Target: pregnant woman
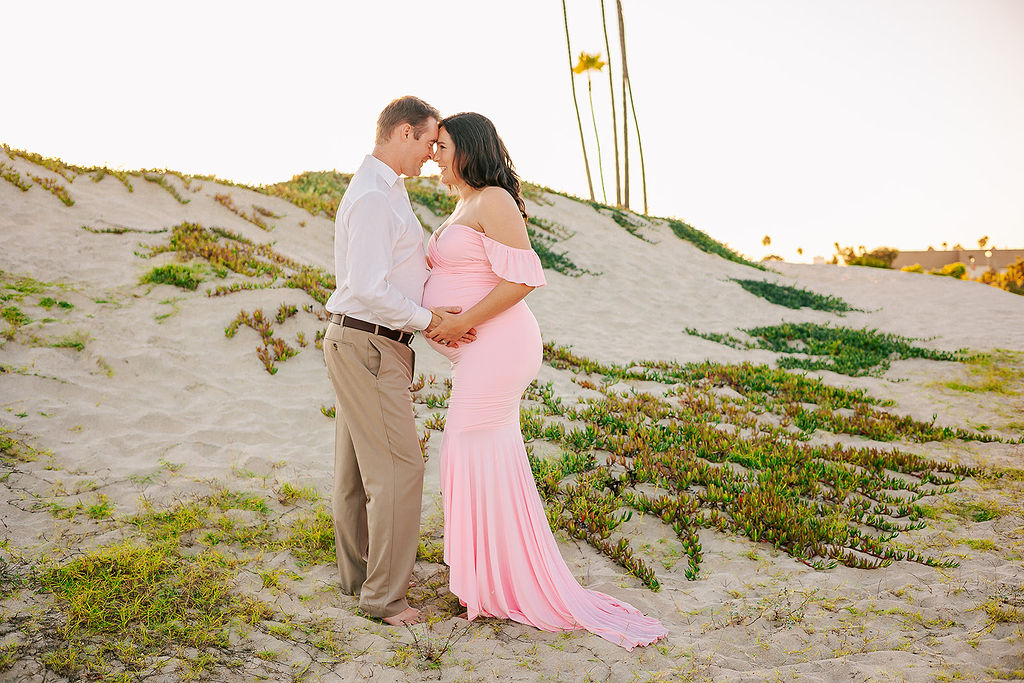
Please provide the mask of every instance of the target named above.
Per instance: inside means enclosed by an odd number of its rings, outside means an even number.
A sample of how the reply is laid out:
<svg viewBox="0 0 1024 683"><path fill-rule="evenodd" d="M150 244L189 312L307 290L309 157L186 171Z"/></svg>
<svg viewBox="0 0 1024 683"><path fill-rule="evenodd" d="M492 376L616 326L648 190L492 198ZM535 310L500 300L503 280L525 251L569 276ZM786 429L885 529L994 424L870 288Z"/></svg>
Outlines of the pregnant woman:
<svg viewBox="0 0 1024 683"><path fill-rule="evenodd" d="M430 332L431 346L451 360L453 385L440 452L440 468L444 513L444 559L450 568L450 589L467 609L465 616L471 620L480 615L509 619L549 631L584 629L626 648L649 644L667 634L660 622L603 593L582 589L565 564L551 531L529 465L518 421L521 394L534 378L542 361L542 343L538 324L523 298L534 288L545 285L541 264L529 241L520 183L505 147L490 120L478 113L460 113L442 121L434 157L441 169L441 181L457 190L459 198L455 211L431 237L427 249L431 272L423 294L423 306L458 305L464 310ZM476 342L450 347L470 328L476 328Z"/></svg>

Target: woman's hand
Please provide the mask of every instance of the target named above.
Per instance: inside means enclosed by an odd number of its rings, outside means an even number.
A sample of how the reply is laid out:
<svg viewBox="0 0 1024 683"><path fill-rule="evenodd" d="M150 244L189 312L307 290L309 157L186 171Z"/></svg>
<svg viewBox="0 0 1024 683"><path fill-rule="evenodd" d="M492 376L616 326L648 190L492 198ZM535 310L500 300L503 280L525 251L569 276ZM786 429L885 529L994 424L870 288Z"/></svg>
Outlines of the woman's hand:
<svg viewBox="0 0 1024 683"><path fill-rule="evenodd" d="M464 315L456 314L443 315L440 322L426 333L427 337L438 343L455 346L460 342L465 343L475 338L475 333L470 322L467 321Z"/></svg>

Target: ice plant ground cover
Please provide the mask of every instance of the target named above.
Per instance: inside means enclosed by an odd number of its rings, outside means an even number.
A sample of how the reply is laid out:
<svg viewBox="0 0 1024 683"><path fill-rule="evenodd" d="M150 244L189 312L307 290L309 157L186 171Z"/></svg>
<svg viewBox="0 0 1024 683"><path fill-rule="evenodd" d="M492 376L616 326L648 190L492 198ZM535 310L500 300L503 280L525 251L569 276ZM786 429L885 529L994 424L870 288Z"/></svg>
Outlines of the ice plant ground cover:
<svg viewBox="0 0 1024 683"><path fill-rule="evenodd" d="M443 562L437 460L451 383L445 362L418 342L414 408L426 474L419 556L410 597L428 619L412 629L396 629L358 614L355 599L337 592L329 505L334 406L319 347L326 324L321 305L332 288L332 217L349 177L320 171L261 189L182 173L84 168L11 149L3 160L0 199L18 210L0 216L0 384L5 406L0 413L0 678L290 680L543 678L549 680L883 679L894 669L913 681L1022 677L1024 480L1024 352L1015 296L976 284L868 269L772 263L777 279L688 225L595 206L537 186L526 186L532 239L564 257L529 300L547 340L545 363L521 406L530 462L563 555L582 584L625 599L667 623L670 640L628 654L585 633L547 634L503 620L460 621ZM452 199L426 178L409 184L415 207L428 230L441 221ZM781 307L771 296L803 304L815 296L758 285L752 293L732 281L769 279L850 305L849 311ZM733 346L682 333L686 329L731 331ZM975 326L943 322L969 312Z"/></svg>

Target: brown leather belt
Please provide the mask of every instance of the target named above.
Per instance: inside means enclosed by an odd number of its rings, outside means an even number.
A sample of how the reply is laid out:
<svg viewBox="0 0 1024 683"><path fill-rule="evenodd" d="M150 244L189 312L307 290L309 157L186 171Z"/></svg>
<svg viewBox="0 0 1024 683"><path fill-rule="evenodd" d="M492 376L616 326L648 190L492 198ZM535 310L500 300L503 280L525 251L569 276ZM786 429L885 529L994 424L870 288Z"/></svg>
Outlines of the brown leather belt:
<svg viewBox="0 0 1024 683"><path fill-rule="evenodd" d="M399 331L380 325L371 323L342 314L331 313L329 321L336 324L382 336L407 345L410 344L413 338L413 333Z"/></svg>

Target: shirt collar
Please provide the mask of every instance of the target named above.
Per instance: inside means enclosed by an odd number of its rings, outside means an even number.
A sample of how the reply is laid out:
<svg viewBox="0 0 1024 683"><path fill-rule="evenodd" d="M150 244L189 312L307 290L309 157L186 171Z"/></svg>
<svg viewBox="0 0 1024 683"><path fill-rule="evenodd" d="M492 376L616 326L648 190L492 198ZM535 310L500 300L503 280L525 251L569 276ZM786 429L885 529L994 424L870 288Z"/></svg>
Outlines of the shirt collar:
<svg viewBox="0 0 1024 683"><path fill-rule="evenodd" d="M364 165L368 165L374 172L385 180L390 187L393 187L399 176L389 165L371 154L364 158Z"/></svg>

